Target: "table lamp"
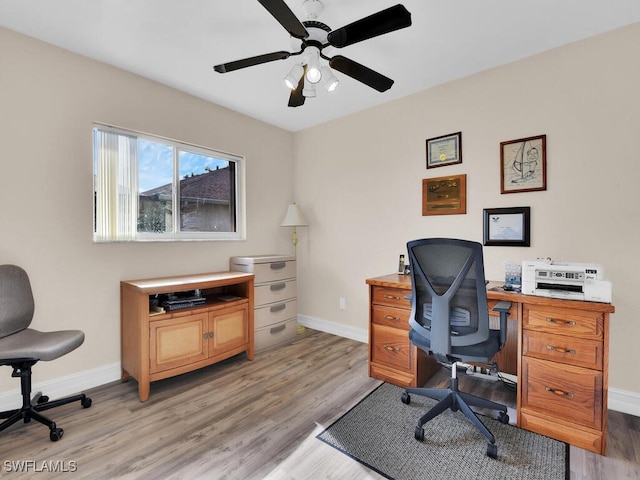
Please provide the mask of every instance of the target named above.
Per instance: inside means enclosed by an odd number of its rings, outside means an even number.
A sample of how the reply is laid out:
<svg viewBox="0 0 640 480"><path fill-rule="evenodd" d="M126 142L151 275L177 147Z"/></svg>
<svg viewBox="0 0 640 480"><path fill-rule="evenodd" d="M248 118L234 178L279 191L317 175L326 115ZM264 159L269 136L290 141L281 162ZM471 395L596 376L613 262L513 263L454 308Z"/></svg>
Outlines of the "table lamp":
<svg viewBox="0 0 640 480"><path fill-rule="evenodd" d="M294 246L294 254L295 256L297 241L298 243L297 234L297 230L296 230L298 226L307 226L309 225L307 221L296 203L293 203L288 206L287 212L281 224L282 227L293 227L292 242Z"/></svg>

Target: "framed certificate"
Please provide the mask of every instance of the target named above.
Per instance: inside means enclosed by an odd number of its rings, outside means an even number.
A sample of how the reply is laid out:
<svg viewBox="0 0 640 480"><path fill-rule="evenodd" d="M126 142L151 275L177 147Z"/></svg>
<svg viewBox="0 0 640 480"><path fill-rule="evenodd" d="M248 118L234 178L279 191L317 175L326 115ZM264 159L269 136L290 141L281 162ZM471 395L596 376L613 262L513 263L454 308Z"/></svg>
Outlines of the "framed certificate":
<svg viewBox="0 0 640 480"><path fill-rule="evenodd" d="M530 207L514 207L512 208L506 208L484 209L484 245L489 246L530 246Z"/></svg>
<svg viewBox="0 0 640 480"><path fill-rule="evenodd" d="M462 163L461 132L451 134L437 137L426 140L426 169L449 165Z"/></svg>

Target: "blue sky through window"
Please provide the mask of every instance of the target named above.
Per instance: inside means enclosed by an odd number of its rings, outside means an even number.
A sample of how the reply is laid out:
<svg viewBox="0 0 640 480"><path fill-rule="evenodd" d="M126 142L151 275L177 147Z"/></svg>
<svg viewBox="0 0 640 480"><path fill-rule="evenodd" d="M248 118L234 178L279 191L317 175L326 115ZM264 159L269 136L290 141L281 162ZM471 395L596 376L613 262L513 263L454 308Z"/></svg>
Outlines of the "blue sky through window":
<svg viewBox="0 0 640 480"><path fill-rule="evenodd" d="M139 192L144 192L164 185L171 184L173 179L173 153L172 146L146 140L138 138L138 154ZM212 170L227 167L230 162L186 151L180 151L179 158L179 174L181 179L186 175L206 173L206 167Z"/></svg>

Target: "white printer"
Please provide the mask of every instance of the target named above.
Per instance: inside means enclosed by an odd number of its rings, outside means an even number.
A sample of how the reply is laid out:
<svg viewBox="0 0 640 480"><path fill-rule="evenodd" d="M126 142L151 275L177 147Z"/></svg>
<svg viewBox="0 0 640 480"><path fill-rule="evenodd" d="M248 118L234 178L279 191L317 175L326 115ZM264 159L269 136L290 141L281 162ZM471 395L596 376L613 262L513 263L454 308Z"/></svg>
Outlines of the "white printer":
<svg viewBox="0 0 640 480"><path fill-rule="evenodd" d="M597 264L557 262L549 260L539 260L522 261L522 293L529 295L534 295L555 298L587 301L611 303L612 299L612 283L603 279L603 268Z"/></svg>

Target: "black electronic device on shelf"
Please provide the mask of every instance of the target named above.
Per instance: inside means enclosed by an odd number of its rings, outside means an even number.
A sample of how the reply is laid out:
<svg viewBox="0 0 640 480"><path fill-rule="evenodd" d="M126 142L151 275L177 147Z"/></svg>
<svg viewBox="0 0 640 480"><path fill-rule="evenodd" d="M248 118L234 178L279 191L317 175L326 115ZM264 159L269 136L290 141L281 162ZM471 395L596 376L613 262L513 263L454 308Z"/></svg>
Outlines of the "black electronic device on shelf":
<svg viewBox="0 0 640 480"><path fill-rule="evenodd" d="M203 305L207 302L206 298L202 296L199 290L194 290L196 291L181 292L177 294L169 294L158 303L167 311L171 311Z"/></svg>

